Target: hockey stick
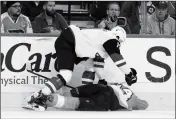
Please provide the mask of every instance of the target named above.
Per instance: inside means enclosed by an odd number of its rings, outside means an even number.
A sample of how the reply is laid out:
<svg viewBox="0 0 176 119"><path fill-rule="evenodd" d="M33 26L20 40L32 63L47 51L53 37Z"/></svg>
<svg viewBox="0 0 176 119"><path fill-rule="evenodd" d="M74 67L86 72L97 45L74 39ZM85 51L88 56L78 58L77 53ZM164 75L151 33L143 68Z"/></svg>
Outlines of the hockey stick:
<svg viewBox="0 0 176 119"><path fill-rule="evenodd" d="M34 72L30 70L26 70L30 73L33 74L46 79L49 80L51 79L49 78L44 76ZM72 88L70 89L74 89L76 88L68 85L64 85L67 87Z"/></svg>
<svg viewBox="0 0 176 119"><path fill-rule="evenodd" d="M118 83L108 83L111 85L117 85L120 84L118 85L123 84L121 85L128 83L126 82L122 82Z"/></svg>

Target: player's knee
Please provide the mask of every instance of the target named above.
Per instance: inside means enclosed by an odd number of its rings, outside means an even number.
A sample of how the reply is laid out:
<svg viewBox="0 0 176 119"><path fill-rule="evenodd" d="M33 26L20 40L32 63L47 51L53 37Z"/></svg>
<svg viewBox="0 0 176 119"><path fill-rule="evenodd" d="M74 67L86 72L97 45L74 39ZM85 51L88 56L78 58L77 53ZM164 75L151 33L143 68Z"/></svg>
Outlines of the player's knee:
<svg viewBox="0 0 176 119"><path fill-rule="evenodd" d="M58 100L58 96L54 94L50 95L49 95L47 100L46 103L48 107L53 107L57 104Z"/></svg>
<svg viewBox="0 0 176 119"><path fill-rule="evenodd" d="M49 95L47 99L46 103L48 107L53 107L62 108L65 104L66 102L65 97L59 94L51 94L53 95Z"/></svg>
<svg viewBox="0 0 176 119"><path fill-rule="evenodd" d="M58 90L64 85L66 84L66 82L64 78L59 74L57 76L59 77L52 77L48 82L47 81L45 85L49 88L52 93L56 92Z"/></svg>
<svg viewBox="0 0 176 119"><path fill-rule="evenodd" d="M60 76L60 78L64 83L64 85L70 82L71 80L72 75L72 71L70 70L66 70L68 69L64 70L60 70L60 74L59 72Z"/></svg>
<svg viewBox="0 0 176 119"><path fill-rule="evenodd" d="M60 73L56 76L58 77L52 77L51 80L50 79L47 83L46 81L46 86L49 88L52 93L56 92L58 90L63 86L67 84L69 82L70 82L72 74L72 71L68 70L60 70Z"/></svg>
<svg viewBox="0 0 176 119"><path fill-rule="evenodd" d="M93 63L95 68L104 68L104 63L105 65L104 61L104 57L103 59L97 52L94 59L93 58Z"/></svg>

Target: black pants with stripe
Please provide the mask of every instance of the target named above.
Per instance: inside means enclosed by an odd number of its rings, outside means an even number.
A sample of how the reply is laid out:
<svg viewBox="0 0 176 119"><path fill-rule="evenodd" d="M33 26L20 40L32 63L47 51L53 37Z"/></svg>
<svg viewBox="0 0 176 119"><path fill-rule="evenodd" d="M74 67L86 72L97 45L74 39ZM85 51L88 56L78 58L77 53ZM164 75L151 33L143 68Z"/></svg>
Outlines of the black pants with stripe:
<svg viewBox="0 0 176 119"><path fill-rule="evenodd" d="M73 70L74 66L75 58L76 58L75 47L75 43L74 34L73 34L71 29L68 26L68 28L63 30L60 35L56 40L55 45L56 54L57 58L57 65L59 70L62 69L64 69Z"/></svg>
<svg viewBox="0 0 176 119"><path fill-rule="evenodd" d="M80 62L84 60L86 60L89 58L85 57L81 58L77 57L75 50L75 38L74 33L73 33L71 28L69 26L68 28L63 30L58 38L56 39L55 46L57 61L57 66L60 71L60 69L64 69L73 70L74 68L74 64L78 64Z"/></svg>

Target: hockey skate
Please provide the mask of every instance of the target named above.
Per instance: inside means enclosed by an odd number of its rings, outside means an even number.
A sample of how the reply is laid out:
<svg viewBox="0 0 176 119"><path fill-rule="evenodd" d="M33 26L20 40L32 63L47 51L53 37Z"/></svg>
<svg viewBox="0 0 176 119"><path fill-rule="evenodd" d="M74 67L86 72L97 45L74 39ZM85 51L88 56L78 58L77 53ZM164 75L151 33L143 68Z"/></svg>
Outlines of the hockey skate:
<svg viewBox="0 0 176 119"><path fill-rule="evenodd" d="M47 100L47 96L44 95L40 92L42 91L40 91L36 93L33 93L29 96L26 98L25 97L25 101L28 103L25 105L21 107L23 108L31 110L40 111L45 111L47 108L46 102Z"/></svg>

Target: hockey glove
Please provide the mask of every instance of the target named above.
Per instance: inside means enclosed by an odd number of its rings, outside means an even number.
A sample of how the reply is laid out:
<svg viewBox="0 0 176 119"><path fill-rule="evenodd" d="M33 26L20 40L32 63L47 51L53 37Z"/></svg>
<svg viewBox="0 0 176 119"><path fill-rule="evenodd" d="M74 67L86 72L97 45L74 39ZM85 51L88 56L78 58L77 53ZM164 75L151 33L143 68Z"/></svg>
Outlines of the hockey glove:
<svg viewBox="0 0 176 119"><path fill-rule="evenodd" d="M125 75L125 79L128 85L130 86L135 83L137 82L137 75L136 77L137 73L136 70L132 68L131 69L130 67L131 71L129 74Z"/></svg>
<svg viewBox="0 0 176 119"><path fill-rule="evenodd" d="M99 80L98 84L108 85L107 84L107 80L106 82L104 78L103 80Z"/></svg>

